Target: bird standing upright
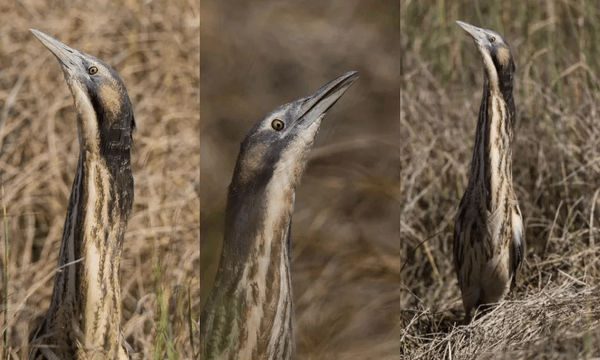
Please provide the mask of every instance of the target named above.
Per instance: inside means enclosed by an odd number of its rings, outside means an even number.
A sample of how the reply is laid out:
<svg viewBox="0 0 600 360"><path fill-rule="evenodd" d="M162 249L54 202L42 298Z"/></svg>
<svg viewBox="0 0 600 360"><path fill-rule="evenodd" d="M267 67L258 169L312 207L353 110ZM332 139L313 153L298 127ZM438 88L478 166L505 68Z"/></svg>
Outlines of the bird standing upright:
<svg viewBox="0 0 600 360"><path fill-rule="evenodd" d="M99 59L71 48L42 32L30 30L58 60L73 97L77 114L77 125L80 148L78 164L68 205L51 303L46 315L30 339L30 359L129 359L122 344L121 321L121 293L119 277L120 261L124 233L132 207L134 193L131 160L132 132L135 127L132 106L124 85L115 71Z"/></svg>
<svg viewBox="0 0 600 360"><path fill-rule="evenodd" d="M242 142L229 191L226 210L223 247L215 283L201 317L201 343L203 359L290 359L294 351L293 324L293 311L290 268L291 250L291 217L293 212L295 189L299 182L310 150L323 118L328 110L358 78L355 72L348 72L325 85L309 96L277 108L253 126Z"/></svg>
<svg viewBox="0 0 600 360"><path fill-rule="evenodd" d="M512 174L512 148L514 139L515 117L515 109L513 95L513 78L515 67L509 46L500 35L490 30L483 29L458 21L456 22L472 36L483 61L484 69L484 87L477 125L468 186L459 205L454 230L454 262L465 311L465 324L471 321L471 311L478 306L497 302L503 298L510 288L511 281L515 284L518 270L522 261L524 250L524 234L522 218L513 187Z"/></svg>

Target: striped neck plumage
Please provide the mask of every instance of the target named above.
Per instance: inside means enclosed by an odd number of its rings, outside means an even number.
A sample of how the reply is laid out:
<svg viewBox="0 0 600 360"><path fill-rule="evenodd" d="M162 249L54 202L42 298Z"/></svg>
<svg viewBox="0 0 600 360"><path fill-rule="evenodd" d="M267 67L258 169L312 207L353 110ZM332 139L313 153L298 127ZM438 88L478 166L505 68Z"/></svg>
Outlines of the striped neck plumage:
<svg viewBox="0 0 600 360"><path fill-rule="evenodd" d="M470 184L485 184L486 204L488 209L494 209L499 205L495 202L498 197L494 193L507 186L512 186L512 144L514 133L515 116L514 103L512 96L512 85L510 89L503 87L492 89L486 76L485 76L483 96L479 112L472 162L472 174L470 178Z"/></svg>
<svg viewBox="0 0 600 360"><path fill-rule="evenodd" d="M201 319L201 326L204 357L209 359L236 356L240 359L250 359L257 355L267 359L288 359L294 351L293 326L293 311L290 266L290 234L294 197L293 182L275 170L268 183L262 187L246 186L236 194L235 178L230 189L226 218L227 223L222 253L216 280Z"/></svg>
<svg viewBox="0 0 600 360"><path fill-rule="evenodd" d="M120 265L120 257L124 234L133 199L133 180L130 169L121 169L116 173L110 167L102 156L81 149L77 170L68 204L67 216L65 220L52 299L51 305L45 319L38 331L38 336L44 344L43 335L55 339L51 342L65 350L58 350L54 353L78 358L79 348L86 349L84 353L97 350L107 358L125 358L126 355L121 345L121 299L119 275ZM73 343L73 339L78 339L78 344Z"/></svg>

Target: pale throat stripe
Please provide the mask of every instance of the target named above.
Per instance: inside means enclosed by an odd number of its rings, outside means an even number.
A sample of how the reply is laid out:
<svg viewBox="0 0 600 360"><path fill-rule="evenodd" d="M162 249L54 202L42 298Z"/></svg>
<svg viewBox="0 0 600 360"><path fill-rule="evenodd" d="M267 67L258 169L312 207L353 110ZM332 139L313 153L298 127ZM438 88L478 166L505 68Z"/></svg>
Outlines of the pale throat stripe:
<svg viewBox="0 0 600 360"><path fill-rule="evenodd" d="M250 284L256 282L258 286L258 306L252 306L250 316L246 325L248 332L248 338L242 350L238 355L242 358L251 358L252 352L258 345L258 338L261 322L265 313L267 285L266 281L269 271L279 271L279 291L273 327L269 341L269 348L276 351L277 334L287 326L285 317L286 313L287 301L291 295L289 280L289 264L286 240L287 232L287 226L283 227L286 231L278 231L276 226L283 221L287 224L290 216L281 205L293 201L293 189L289 188L290 178L295 171L289 169L291 162L283 160L274 171L273 179L265 189L266 197L270 199L276 198L280 199L289 195L291 199L284 201L275 201L269 202L269 206L264 209L265 225L261 232L259 239L254 245L252 252L258 256L258 270L255 278L250 278L250 268L252 264L246 265L242 279L238 286L237 290L244 293L248 304L252 293ZM278 264L271 264L271 254L272 244L276 241L281 243ZM272 269L273 266L279 266L278 270ZM264 249L264 253L260 253L260 248ZM292 148L286 151L292 151L297 150ZM276 353L271 353L270 356L276 356Z"/></svg>

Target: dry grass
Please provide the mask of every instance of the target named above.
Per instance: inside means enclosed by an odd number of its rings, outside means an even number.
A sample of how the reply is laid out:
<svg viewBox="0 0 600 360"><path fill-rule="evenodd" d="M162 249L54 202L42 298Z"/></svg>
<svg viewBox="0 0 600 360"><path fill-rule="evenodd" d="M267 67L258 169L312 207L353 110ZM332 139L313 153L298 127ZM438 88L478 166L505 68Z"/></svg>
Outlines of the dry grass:
<svg viewBox="0 0 600 360"><path fill-rule="evenodd" d="M0 178L2 202L7 208L10 256L1 258L3 268L7 263L10 276L8 284L8 308L3 310L1 316L8 316L8 346L13 359L23 358L28 334L48 306L67 202L76 167L78 147L73 101L56 59L27 29L34 28L44 31L71 46L103 59L117 70L126 85L133 104L138 129L134 135L133 163L135 183L135 204L126 235L121 266L123 306L123 329L138 358L192 358L198 351L198 328L200 308L199 283L199 189L199 4L195 1L132 2L106 1L92 5L84 1L58 3L35 1L2 2L0 6ZM195 341L191 344L189 324L190 318Z"/></svg>
<svg viewBox="0 0 600 360"><path fill-rule="evenodd" d="M330 111L324 121L297 194L292 230L292 276L294 295L297 352L299 359L397 359L399 331L398 292L399 256L398 200L399 176L398 137L399 95L398 3L394 1L376 2L335 0L330 2L312 1L287 2L267 1L202 2L201 93L201 265L202 303L206 300L215 275L220 253L226 195L241 140L253 124L278 105L306 96L328 81L350 70L358 70L360 78Z"/></svg>
<svg viewBox="0 0 600 360"><path fill-rule="evenodd" d="M405 352L410 351L410 359L475 359L558 358L565 359L588 358L595 355L597 351L596 346L600 340L600 296L598 287L583 286L576 281L568 280L559 285L553 282L543 289L534 291L518 300L503 302L498 306L475 320L468 326L452 326L448 328L443 328L443 322L436 321L439 316L424 309L414 316L407 316L407 328L401 339Z"/></svg>
<svg viewBox="0 0 600 360"><path fill-rule="evenodd" d="M402 283L401 302L402 316L401 355L409 359L531 358L566 359L600 356L598 289L600 282L599 243L600 195L600 98L599 94L600 56L600 14L594 1L566 2L549 1L510 1L490 3L463 1L449 3L439 2L435 8L416 1L402 2L401 43L403 51L401 85L401 231ZM513 165L514 183L526 226L527 256L518 287L500 307L466 327L454 327L464 316L452 262L452 236L456 211L468 179L473 140L482 87L482 64L471 38L455 24L456 19L499 31L511 46L517 65L515 96L518 122Z"/></svg>

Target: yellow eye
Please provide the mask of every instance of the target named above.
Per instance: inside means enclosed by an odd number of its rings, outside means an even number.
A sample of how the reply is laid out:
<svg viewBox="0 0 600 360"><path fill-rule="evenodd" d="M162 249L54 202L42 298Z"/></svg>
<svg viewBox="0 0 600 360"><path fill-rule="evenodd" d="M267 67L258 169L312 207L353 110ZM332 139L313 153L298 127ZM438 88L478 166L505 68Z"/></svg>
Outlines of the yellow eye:
<svg viewBox="0 0 600 360"><path fill-rule="evenodd" d="M98 68L96 66L92 66L88 69L88 73L91 75L93 75L97 73L98 72Z"/></svg>
<svg viewBox="0 0 600 360"><path fill-rule="evenodd" d="M280 131L284 129L285 125L282 120L276 119L272 121L272 128L277 131Z"/></svg>
<svg viewBox="0 0 600 360"><path fill-rule="evenodd" d="M490 42L493 43L495 42L496 38L493 36L492 35L489 39Z"/></svg>

